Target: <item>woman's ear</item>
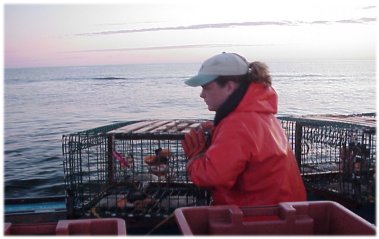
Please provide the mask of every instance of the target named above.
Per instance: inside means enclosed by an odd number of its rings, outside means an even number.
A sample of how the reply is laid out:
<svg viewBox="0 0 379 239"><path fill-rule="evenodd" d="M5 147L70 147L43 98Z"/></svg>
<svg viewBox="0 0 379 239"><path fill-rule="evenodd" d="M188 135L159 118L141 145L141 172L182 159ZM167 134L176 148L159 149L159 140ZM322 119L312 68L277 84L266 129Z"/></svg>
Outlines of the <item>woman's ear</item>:
<svg viewBox="0 0 379 239"><path fill-rule="evenodd" d="M226 85L225 86L229 95L233 93L238 87L238 84L236 82L232 81L227 81Z"/></svg>

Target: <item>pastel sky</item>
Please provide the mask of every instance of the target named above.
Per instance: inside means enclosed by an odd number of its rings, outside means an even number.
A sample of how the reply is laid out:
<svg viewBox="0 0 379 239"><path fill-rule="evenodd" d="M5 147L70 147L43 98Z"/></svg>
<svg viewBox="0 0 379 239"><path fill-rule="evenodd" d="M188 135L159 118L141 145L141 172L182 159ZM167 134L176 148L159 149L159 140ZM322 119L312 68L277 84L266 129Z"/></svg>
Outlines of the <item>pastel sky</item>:
<svg viewBox="0 0 379 239"><path fill-rule="evenodd" d="M237 52L251 60L273 61L278 60L325 59L375 59L376 15L376 0L306 0L216 1L205 0L199 1L135 1L89 4L62 3L58 4L40 3L29 4L25 3L14 4L10 1L4 4L4 68L25 67L62 66L185 62L200 62L213 55L223 52Z"/></svg>

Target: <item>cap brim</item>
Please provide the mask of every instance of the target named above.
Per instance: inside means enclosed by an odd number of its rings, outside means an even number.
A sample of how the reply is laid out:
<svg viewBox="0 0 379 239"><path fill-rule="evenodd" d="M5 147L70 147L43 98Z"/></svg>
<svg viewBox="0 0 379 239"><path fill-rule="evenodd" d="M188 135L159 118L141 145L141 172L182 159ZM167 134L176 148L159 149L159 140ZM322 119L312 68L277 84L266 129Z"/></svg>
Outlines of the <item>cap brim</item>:
<svg viewBox="0 0 379 239"><path fill-rule="evenodd" d="M186 84L193 87L200 86L204 85L214 80L219 76L215 75L197 75L185 81L185 85Z"/></svg>

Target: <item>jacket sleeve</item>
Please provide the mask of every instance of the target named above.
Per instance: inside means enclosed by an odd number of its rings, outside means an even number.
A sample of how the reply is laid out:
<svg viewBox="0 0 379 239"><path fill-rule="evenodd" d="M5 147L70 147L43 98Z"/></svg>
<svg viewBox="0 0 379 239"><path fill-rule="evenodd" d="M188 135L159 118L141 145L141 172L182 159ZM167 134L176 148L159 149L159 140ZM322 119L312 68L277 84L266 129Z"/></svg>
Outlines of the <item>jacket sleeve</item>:
<svg viewBox="0 0 379 239"><path fill-rule="evenodd" d="M200 187L221 187L229 190L236 182L238 177L245 168L246 163L250 157L251 141L251 137L249 137L247 127L242 124L230 124L231 122L227 123L221 122L218 129L215 132L210 148L206 151L205 155L197 159L192 160L188 165L188 172L190 178L194 184Z"/></svg>

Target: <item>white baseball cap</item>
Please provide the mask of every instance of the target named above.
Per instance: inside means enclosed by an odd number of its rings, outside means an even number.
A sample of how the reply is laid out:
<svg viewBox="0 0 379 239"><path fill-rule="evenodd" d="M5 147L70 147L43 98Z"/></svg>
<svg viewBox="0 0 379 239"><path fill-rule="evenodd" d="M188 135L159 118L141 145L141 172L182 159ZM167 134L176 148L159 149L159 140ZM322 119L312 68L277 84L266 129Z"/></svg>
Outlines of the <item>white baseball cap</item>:
<svg viewBox="0 0 379 239"><path fill-rule="evenodd" d="M214 56L206 60L202 65L197 75L185 81L185 85L186 84L193 87L197 86L201 86L206 84L214 80L220 76L229 76L244 75L248 73L249 68L249 64L246 59L239 55L234 53L226 53L224 52Z"/></svg>

